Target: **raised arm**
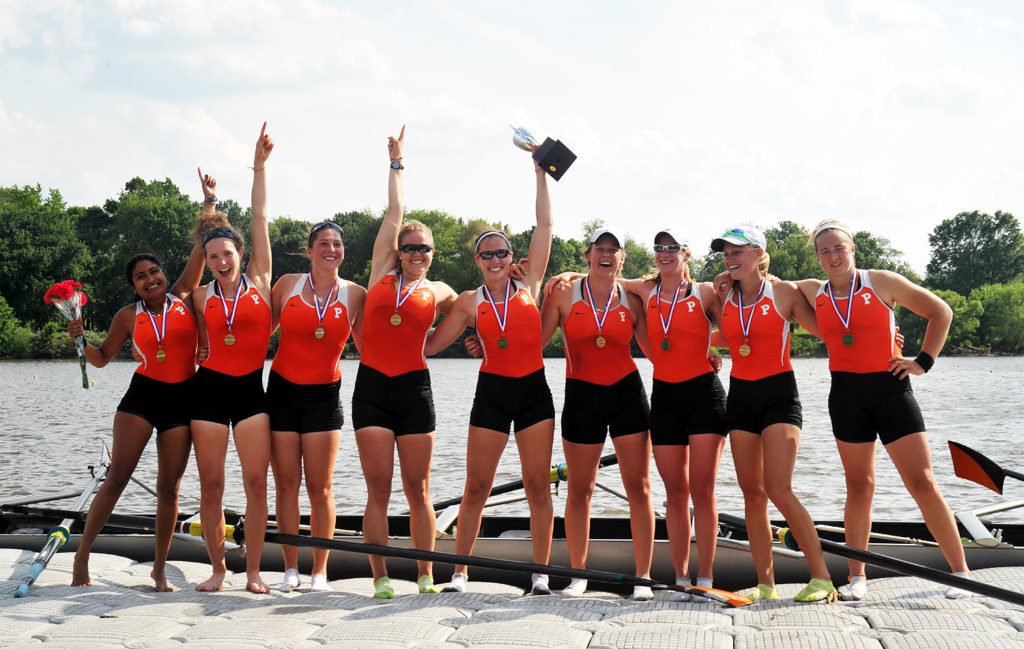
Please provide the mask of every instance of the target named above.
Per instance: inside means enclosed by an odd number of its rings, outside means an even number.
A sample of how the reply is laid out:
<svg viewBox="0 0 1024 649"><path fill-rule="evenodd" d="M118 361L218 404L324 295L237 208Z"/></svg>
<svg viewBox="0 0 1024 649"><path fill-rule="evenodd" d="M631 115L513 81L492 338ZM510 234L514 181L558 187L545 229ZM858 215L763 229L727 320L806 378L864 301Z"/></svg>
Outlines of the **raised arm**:
<svg viewBox="0 0 1024 649"><path fill-rule="evenodd" d="M272 262L269 236L267 206L266 163L274 147L274 142L266 132L266 122L264 122L255 149L253 167L253 180L251 197L252 211L251 242L251 253L247 269L247 273L257 286L258 290L266 297L271 293L271 274Z"/></svg>
<svg viewBox="0 0 1024 649"><path fill-rule="evenodd" d="M919 375L929 370L934 359L938 357L945 343L952 320L952 310L945 301L930 291L908 280L900 274L889 271L871 270L870 275L871 281L878 291L881 298L889 304L899 303L928 321L921 347L921 354L915 359L898 356L890 358L890 371L901 379L910 374Z"/></svg>
<svg viewBox="0 0 1024 649"><path fill-rule="evenodd" d="M532 296L536 301L540 296L540 287L547 269L551 251L553 222L551 201L547 181L547 175L535 162L533 163L536 179L536 227L532 236L528 256L531 262L528 266L527 283Z"/></svg>
<svg viewBox="0 0 1024 649"><path fill-rule="evenodd" d="M397 266L399 256L398 247L398 236L404 212L404 192L402 154L405 126L403 125L398 138L388 137L388 150L391 163L389 169L388 194L389 203L373 247L369 286L373 286L389 272Z"/></svg>
<svg viewBox="0 0 1024 649"><path fill-rule="evenodd" d="M457 299L441 324L428 335L424 349L424 355L431 356L438 353L453 343L472 322L473 310L475 303L475 291L464 291Z"/></svg>
<svg viewBox="0 0 1024 649"><path fill-rule="evenodd" d="M201 237L196 235L193 242L193 247L186 265L181 274L171 289L171 293L183 301L187 307L191 308L190 296L200 285L204 269L204 252ZM200 215L200 218L214 214L216 210L217 201L216 192L217 183L215 178L202 173L201 168L197 167L199 177L204 197Z"/></svg>

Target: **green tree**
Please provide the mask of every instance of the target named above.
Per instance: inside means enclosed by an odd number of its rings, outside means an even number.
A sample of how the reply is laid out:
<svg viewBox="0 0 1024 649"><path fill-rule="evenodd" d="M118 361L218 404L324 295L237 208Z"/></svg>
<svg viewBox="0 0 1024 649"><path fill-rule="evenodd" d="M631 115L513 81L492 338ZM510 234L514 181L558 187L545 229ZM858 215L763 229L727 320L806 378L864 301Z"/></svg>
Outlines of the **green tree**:
<svg viewBox="0 0 1024 649"><path fill-rule="evenodd" d="M311 228L310 223L285 217L277 217L269 223L269 234L271 243L272 261L272 281L276 282L282 275L293 273L304 273L310 271L310 262L306 254L309 232Z"/></svg>
<svg viewBox="0 0 1024 649"><path fill-rule="evenodd" d="M627 234L624 249L626 256L623 266L622 272L622 276L628 278L637 278L648 274L654 269L655 263L653 253L647 248Z"/></svg>
<svg viewBox="0 0 1024 649"><path fill-rule="evenodd" d="M44 303L43 296L54 282L74 279L88 286L86 271L90 261L89 250L78 239L74 217L69 213L59 192L53 188L44 196L40 185L19 187L0 187L0 291L17 317L35 328L57 317L54 308Z"/></svg>
<svg viewBox="0 0 1024 649"><path fill-rule="evenodd" d="M825 276L817 260L808 231L792 221L782 221L776 226L765 230L767 249L770 259L769 272L785 280L796 280L810 278L824 278Z"/></svg>
<svg viewBox="0 0 1024 649"><path fill-rule="evenodd" d="M888 270L896 272L906 277L914 283L921 284L921 278L902 259L902 252L893 248L889 240L885 238L876 236L866 231L860 231L854 234L854 241L856 246L855 259L856 266L863 269Z"/></svg>
<svg viewBox="0 0 1024 649"><path fill-rule="evenodd" d="M937 226L929 236L931 255L927 268L927 284L934 288L953 290L963 295L969 294L973 289L989 284L1003 284L1020 278L1024 270L1024 236L1021 232L1017 219L1011 213L998 211L993 216L975 211L961 213L952 219L945 220Z"/></svg>
<svg viewBox="0 0 1024 649"><path fill-rule="evenodd" d="M341 276L364 286L368 283L373 245L382 220L382 216L375 216L368 211L353 211L336 214L332 219L344 229L345 258L339 270Z"/></svg>
<svg viewBox="0 0 1024 649"><path fill-rule="evenodd" d="M976 337L980 345L991 344L994 351L1018 353L1024 351L1024 281L1017 280L1006 284L982 286L972 291L970 297L979 301L983 308Z"/></svg>
<svg viewBox="0 0 1024 649"><path fill-rule="evenodd" d="M966 297L953 291L938 290L934 293L946 302L953 311L953 320L943 349L975 344L977 340L976 335L984 308L982 302L974 295ZM912 356L919 352L927 324L926 320L901 305L897 305L895 314L897 323L906 341L904 348L904 355Z"/></svg>

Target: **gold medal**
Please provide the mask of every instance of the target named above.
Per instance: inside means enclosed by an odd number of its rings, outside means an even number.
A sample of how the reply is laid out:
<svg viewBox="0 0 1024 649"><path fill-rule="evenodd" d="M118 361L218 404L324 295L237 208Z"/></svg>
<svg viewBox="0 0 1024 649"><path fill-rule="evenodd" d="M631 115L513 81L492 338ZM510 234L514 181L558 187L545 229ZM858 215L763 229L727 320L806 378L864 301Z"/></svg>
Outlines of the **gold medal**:
<svg viewBox="0 0 1024 649"><path fill-rule="evenodd" d="M670 349L670 343L666 337L661 343L661 349L667 351Z"/></svg>
<svg viewBox="0 0 1024 649"><path fill-rule="evenodd" d="M167 356L164 350L160 349L159 348L156 354L156 359L158 362L162 362L166 360L166 356Z"/></svg>
<svg viewBox="0 0 1024 649"><path fill-rule="evenodd" d="M318 339L322 339L325 335L325 330L323 326L319 326L314 332L315 337Z"/></svg>
<svg viewBox="0 0 1024 649"><path fill-rule="evenodd" d="M846 333L842 338L843 345L848 346L852 346L854 343L854 338L852 334Z"/></svg>
<svg viewBox="0 0 1024 649"><path fill-rule="evenodd" d="M740 355L745 357L751 355L751 347L746 342L739 347L738 351Z"/></svg>
<svg viewBox="0 0 1024 649"><path fill-rule="evenodd" d="M399 326L402 321L402 317L399 313L394 313L390 319L390 324L394 326Z"/></svg>
<svg viewBox="0 0 1024 649"><path fill-rule="evenodd" d="M595 339L595 343L598 348L602 348L602 349L607 345L606 340L603 336L600 335Z"/></svg>
<svg viewBox="0 0 1024 649"><path fill-rule="evenodd" d="M500 337L502 338L499 338L498 343L499 348L503 349L507 348L509 344L508 340L504 337Z"/></svg>
<svg viewBox="0 0 1024 649"><path fill-rule="evenodd" d="M236 337L232 333L228 333L224 338L224 343L229 346L234 345L236 341Z"/></svg>

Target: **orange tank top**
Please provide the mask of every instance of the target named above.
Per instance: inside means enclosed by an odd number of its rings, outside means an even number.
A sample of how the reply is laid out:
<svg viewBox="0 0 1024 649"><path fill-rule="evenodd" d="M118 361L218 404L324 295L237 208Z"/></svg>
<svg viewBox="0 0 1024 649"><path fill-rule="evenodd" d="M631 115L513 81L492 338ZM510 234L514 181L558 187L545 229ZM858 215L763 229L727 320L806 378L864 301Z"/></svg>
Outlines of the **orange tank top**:
<svg viewBox="0 0 1024 649"><path fill-rule="evenodd" d="M848 298L835 298L835 307L827 290L828 284L823 284L816 294L815 307L818 323L828 350L830 370L856 373L887 372L889 364L888 359L898 353L895 341L896 334L894 312L875 292L871 283L868 271L859 269L852 307ZM848 308L852 309L849 320L849 329L842 323L842 318L846 318ZM837 307L842 316L837 313Z"/></svg>
<svg viewBox="0 0 1024 649"><path fill-rule="evenodd" d="M582 380L599 385L611 385L638 369L631 356L630 344L633 334L634 324L624 289L616 282L617 300L613 299L600 330L595 319L595 312L599 320L601 312L593 307L585 297L584 277L573 282L570 310L563 327L564 349L566 360L566 378ZM604 346L598 346L603 339Z"/></svg>
<svg viewBox="0 0 1024 649"><path fill-rule="evenodd" d="M736 302L736 289L731 289L724 304L721 330L728 340L732 362L730 376L745 380L756 380L792 370L790 359L790 323L782 317L775 307L772 285L766 281L763 296L751 307L744 304L743 317L751 319L746 341L740 320L740 310ZM740 349L745 343L749 348L749 355L742 355Z"/></svg>
<svg viewBox="0 0 1024 649"><path fill-rule="evenodd" d="M308 274L303 274L296 282L280 313L280 341L271 369L291 383L307 385L332 383L341 380L340 358L351 330L348 302L348 282L340 280L333 299L326 307L322 322L318 316L316 306L306 301L301 294L308 283ZM318 330L322 335L318 337Z"/></svg>
<svg viewBox="0 0 1024 649"><path fill-rule="evenodd" d="M134 350L142 360L135 372L150 379L171 383L177 383L187 380L195 373L195 361L198 329L195 317L175 295L167 294L166 323L164 314L151 316L143 300L136 301L136 311L132 338ZM162 341L158 344L158 331Z"/></svg>
<svg viewBox="0 0 1024 649"><path fill-rule="evenodd" d="M209 357L201 364L205 368L232 376L242 376L262 369L265 363L271 330L271 307L246 275L242 275L241 279L244 283L237 308L234 304L234 295L224 295L222 301L214 281L207 285L207 291L204 314L209 340ZM229 315L234 308L233 324L229 331L225 306Z"/></svg>
<svg viewBox="0 0 1024 649"><path fill-rule="evenodd" d="M389 376L394 376L428 368L423 350L427 333L435 318L435 296L428 280L424 279L417 286L402 288L400 297L396 291L397 271L391 271L368 291L364 308L363 345L361 363ZM402 304L396 307L399 300Z"/></svg>
<svg viewBox="0 0 1024 649"><path fill-rule="evenodd" d="M651 290L647 300L647 329L654 371L653 378L660 381L678 383L714 371L708 359L712 327L702 305L699 286L690 283L679 292L683 297L676 302L673 310L671 301L659 297L660 285Z"/></svg>
<svg viewBox="0 0 1024 649"><path fill-rule="evenodd" d="M476 330L483 352L483 361L479 371L509 377L523 377L543 368L540 312L528 289L522 284L513 280L510 289L511 293L506 306L504 293L490 296L496 302L495 306L487 299L483 285L476 290ZM501 327L500 319L504 319L504 331Z"/></svg>

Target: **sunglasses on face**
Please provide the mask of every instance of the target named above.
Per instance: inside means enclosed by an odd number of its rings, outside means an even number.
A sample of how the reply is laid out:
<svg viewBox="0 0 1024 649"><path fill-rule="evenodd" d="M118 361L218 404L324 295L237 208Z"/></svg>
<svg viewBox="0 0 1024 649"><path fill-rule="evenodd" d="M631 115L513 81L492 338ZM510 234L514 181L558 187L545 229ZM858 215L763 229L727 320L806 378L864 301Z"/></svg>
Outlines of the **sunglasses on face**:
<svg viewBox="0 0 1024 649"><path fill-rule="evenodd" d="M479 257L484 260L490 260L496 257L500 259L504 259L510 255L511 251L507 249L499 249L497 250L489 251L485 251L478 253Z"/></svg>
<svg viewBox="0 0 1024 649"><path fill-rule="evenodd" d="M399 249L402 253L411 254L418 253L423 254L427 254L433 251L434 249L430 244L406 244L399 247Z"/></svg>
<svg viewBox="0 0 1024 649"><path fill-rule="evenodd" d="M662 252L677 253L685 248L681 245L677 244L654 244L653 247L655 252Z"/></svg>

